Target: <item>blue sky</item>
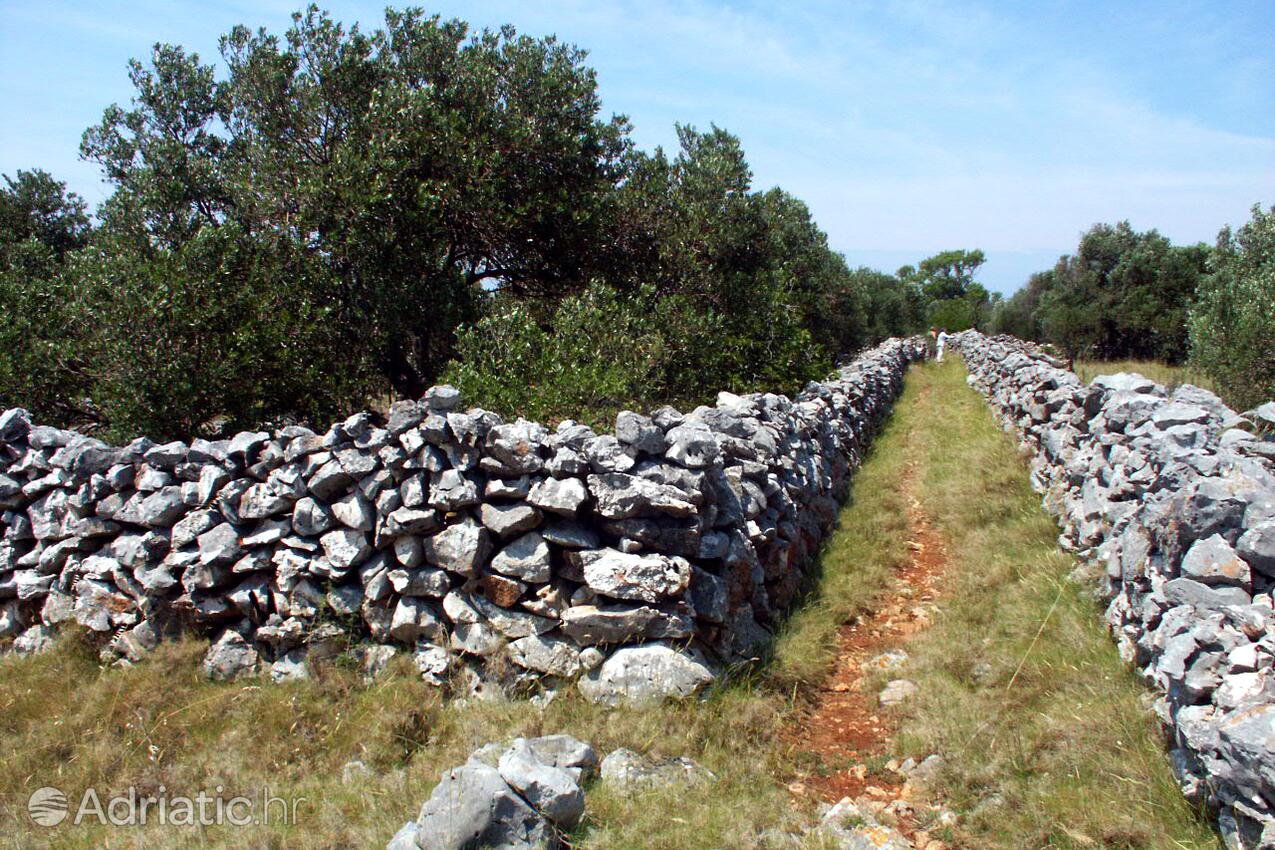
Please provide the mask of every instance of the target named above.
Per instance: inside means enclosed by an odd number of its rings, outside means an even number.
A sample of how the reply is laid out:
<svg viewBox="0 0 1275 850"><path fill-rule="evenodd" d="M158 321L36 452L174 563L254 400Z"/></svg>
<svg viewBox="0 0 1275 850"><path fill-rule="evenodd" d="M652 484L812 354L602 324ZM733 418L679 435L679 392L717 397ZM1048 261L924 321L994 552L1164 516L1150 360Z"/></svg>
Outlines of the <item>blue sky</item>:
<svg viewBox="0 0 1275 850"><path fill-rule="evenodd" d="M553 33L590 50L606 111L628 114L643 148L674 143L674 122L723 126L742 137L759 189L778 184L806 201L833 244L852 262L891 270L947 247L980 247L990 256L981 278L994 289L1012 292L1032 270L1049 267L1093 222L1129 219L1138 229L1157 228L1176 242L1212 241L1221 225L1246 221L1252 203L1275 204L1275 2L873 2L612 2L571 0L442 2L426 8L485 27L509 22L533 36ZM282 31L299 2L257 1L0 2L0 172L43 166L95 204L106 194L95 166L77 160L80 134L110 104L131 98L125 62L146 55L155 41L176 42L215 59L217 37L238 22ZM383 2L322 3L340 20L379 24Z"/></svg>

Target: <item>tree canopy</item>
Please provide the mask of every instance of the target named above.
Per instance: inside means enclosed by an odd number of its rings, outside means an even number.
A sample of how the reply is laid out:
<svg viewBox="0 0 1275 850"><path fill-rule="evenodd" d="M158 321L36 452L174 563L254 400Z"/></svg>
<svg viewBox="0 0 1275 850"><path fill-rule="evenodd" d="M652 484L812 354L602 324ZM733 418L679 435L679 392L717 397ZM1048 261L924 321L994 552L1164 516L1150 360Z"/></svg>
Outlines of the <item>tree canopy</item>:
<svg viewBox="0 0 1275 850"><path fill-rule="evenodd" d="M596 80L583 49L505 28L484 31L415 10L388 10L380 27L346 26L311 5L281 34L237 26L220 39L218 65L177 45L157 44L146 61L130 61L131 102L108 107L82 138L82 155L100 166L113 191L90 222L84 204L43 171L21 172L0 193L0 280L6 309L0 319L0 404L28 406L46 420L101 429L109 435L167 437L292 421L323 422L388 395L413 396L444 375L458 381L471 400L514 413L700 400L720 390L792 389L827 372L835 359L891 335L914 332L938 314L954 329L982 321L988 294L973 278L984 258L980 251L944 251L902 276L847 267L801 201L779 187L757 189L740 139L720 127L678 126L676 150L638 150L626 117L602 115Z"/></svg>

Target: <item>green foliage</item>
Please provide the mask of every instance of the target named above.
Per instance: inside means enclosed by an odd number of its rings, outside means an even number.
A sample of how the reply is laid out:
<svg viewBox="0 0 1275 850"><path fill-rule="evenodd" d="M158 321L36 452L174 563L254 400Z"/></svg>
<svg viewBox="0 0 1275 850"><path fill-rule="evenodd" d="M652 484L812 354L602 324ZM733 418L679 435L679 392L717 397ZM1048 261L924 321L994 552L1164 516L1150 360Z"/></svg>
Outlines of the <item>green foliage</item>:
<svg viewBox="0 0 1275 850"><path fill-rule="evenodd" d="M920 301L924 304L924 320L929 326L943 328L953 332L986 325L991 315L991 299L985 287L974 281L974 276L986 260L982 250L948 250L922 260L917 267L905 266L898 271L898 277L918 292Z"/></svg>
<svg viewBox="0 0 1275 850"><path fill-rule="evenodd" d="M42 418L58 421L82 421L91 418L83 400L88 384L76 343L85 331L77 288L62 275L68 256L85 245L91 230L83 201L44 171L18 171L16 180L4 176L5 186L0 189L0 400L0 409L23 405Z"/></svg>
<svg viewBox="0 0 1275 850"><path fill-rule="evenodd" d="M502 29L481 31L416 10L388 10L381 28L345 27L312 5L282 35L237 26L220 40L221 69L178 46L157 44L147 62L129 62L134 97L127 106L112 105L82 137L82 155L99 164L114 190L91 230L82 203L46 174L23 172L2 196L0 248L0 401L31 407L45 422L94 425L117 439L143 433L158 439L287 421L322 422L389 392L413 397L447 371L473 398L513 414L578 415L587 410L710 398L717 390L791 390L829 370L834 358L924 325L928 301L954 296L976 322L986 293L971 281L983 254L956 250L925 260L914 280L847 268L802 202L778 188L757 192L739 139L720 128L678 127L678 150L637 151L624 117L601 118L595 77L579 48Z"/></svg>
<svg viewBox="0 0 1275 850"><path fill-rule="evenodd" d="M1157 359L1177 363L1186 356L1186 316L1196 288L1204 272L1209 251L1204 245L1174 246L1156 231L1136 232L1126 221L1114 226L1097 224L1082 236L1076 255L1063 256L1052 271L1034 275L1026 288L1009 300L992 321L994 327L1019 335L1056 344L1071 357L1082 356L1098 359Z"/></svg>
<svg viewBox="0 0 1275 850"><path fill-rule="evenodd" d="M805 380L823 373L826 364L802 359L810 339L799 333L794 340L757 339L732 335L722 315L700 309L681 295L658 296L650 286L626 295L600 283L580 294L549 305L497 295L486 316L460 331L457 357L446 376L472 402L505 413L545 420L567 416L602 425L623 407L652 408L667 401L695 402L720 389L750 390L763 386L792 392ZM755 363L767 366L765 370L749 369Z"/></svg>
<svg viewBox="0 0 1275 850"><path fill-rule="evenodd" d="M295 253L287 243L260 245L233 224L203 231L176 250L161 253L144 262L128 263L103 251L86 252L77 262L73 277L85 288L85 313L97 316L127 316L127 322L101 321L86 338L84 354L92 366L93 398L113 437L124 440L135 433L184 436L303 419L323 421L339 417L370 379L358 373L359 361L337 366L351 342L312 294L322 289L324 270Z"/></svg>
<svg viewBox="0 0 1275 850"><path fill-rule="evenodd" d="M1255 204L1251 220L1234 233L1227 227L1220 232L1216 249L1209 262L1209 274L1201 281L1197 299L1190 315L1191 360L1213 378L1229 401L1242 409L1256 405L1275 397L1275 206L1266 211Z"/></svg>

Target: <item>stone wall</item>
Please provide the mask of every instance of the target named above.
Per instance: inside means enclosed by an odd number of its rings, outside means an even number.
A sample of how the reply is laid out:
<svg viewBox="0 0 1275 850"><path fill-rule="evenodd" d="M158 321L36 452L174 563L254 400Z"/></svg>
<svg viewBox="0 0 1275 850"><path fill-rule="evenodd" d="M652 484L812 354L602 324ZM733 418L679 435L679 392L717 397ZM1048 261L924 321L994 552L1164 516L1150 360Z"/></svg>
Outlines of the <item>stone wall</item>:
<svg viewBox="0 0 1275 850"><path fill-rule="evenodd" d="M355 652L373 670L397 650L410 652L427 679L461 675L479 692L496 668L507 671L501 684L517 686L543 677L576 678L588 695L607 702L656 691L688 692L711 678L713 669L756 653L803 581L865 449L902 387L906 366L926 353L922 340L888 341L797 396L720 394L715 407L620 414L612 435L567 420L554 429L463 406L454 388L434 386L421 401L395 404L386 420L361 412L320 435L297 425L223 440L157 445L143 438L121 447L34 423L20 408L0 414L0 632L22 653L44 646L59 623L74 621L99 638L105 660L126 663L140 659L166 635L192 631L215 639L204 666L215 677L267 671L276 679L307 675L308 662L339 652Z"/></svg>
<svg viewBox="0 0 1275 850"><path fill-rule="evenodd" d="M1032 457L1032 481L1061 525L1060 543L1090 560L1107 601L1106 620L1124 656L1160 694L1155 707L1171 738L1171 760L1186 795L1219 809L1219 823L1230 847L1275 847L1275 613L1271 595L1275 580L1275 403L1239 416L1211 393L1188 384L1171 392L1139 375L1099 376L1088 386L1035 346L1013 339L965 332L954 339L970 370L970 384L984 394L1006 429L1015 431Z"/></svg>

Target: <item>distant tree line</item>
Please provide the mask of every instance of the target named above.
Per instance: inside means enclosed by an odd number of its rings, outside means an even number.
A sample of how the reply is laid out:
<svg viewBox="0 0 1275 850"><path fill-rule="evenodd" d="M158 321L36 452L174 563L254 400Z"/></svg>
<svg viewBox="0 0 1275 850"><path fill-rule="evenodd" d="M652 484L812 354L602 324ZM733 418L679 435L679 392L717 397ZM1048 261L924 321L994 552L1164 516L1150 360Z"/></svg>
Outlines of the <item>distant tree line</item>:
<svg viewBox="0 0 1275 850"><path fill-rule="evenodd" d="M928 316L924 283L947 267L940 262L897 276L846 266L799 200L780 189L756 190L739 140L722 129L679 127L676 152L636 150L625 117L602 118L594 73L574 46L519 35L510 27L471 33L466 23L389 9L381 29L347 28L312 6L282 36L239 26L220 39L221 70L177 46L157 45L148 63L130 62L133 102L109 107L82 139L82 155L100 166L113 191L91 221L85 203L43 170L19 171L0 190L0 405L23 405L45 421L89 427L118 438L144 433L159 438L286 421L323 422L390 395L413 396L438 379L458 382L470 400L511 412L555 416L677 399L699 400L719 390L791 389L826 373L838 356L923 326ZM965 298L971 266L957 264L941 295Z"/></svg>
<svg viewBox="0 0 1275 850"><path fill-rule="evenodd" d="M42 170L20 171L0 184L0 407L27 406L43 421L92 429L115 440L143 434L159 439L289 422L322 424L390 396L411 397L440 379L458 383L468 400L510 414L604 418L618 407L709 401L720 389L793 391L857 349L929 326L999 328L1102 355L1184 356L1191 293L1201 293L1189 327L1202 359L1239 344L1251 349L1270 328L1252 311L1269 290L1270 218L1263 215L1209 252L1117 226L1087 233L1080 252L1003 304L974 279L985 258L980 250L948 250L892 274L847 266L799 200L781 189L757 190L739 139L722 129L679 126L677 150L639 151L624 116L602 117L595 76L579 48L505 28L472 32L464 22L388 9L382 28L346 27L312 6L282 35L238 26L220 39L220 70L178 46L156 45L148 63L131 61L132 102L110 106L82 138L82 156L100 165L112 192L91 218L83 201Z"/></svg>
<svg viewBox="0 0 1275 850"><path fill-rule="evenodd" d="M1156 231L1137 232L1126 222L1095 225L1081 237L1076 254L1062 257L1052 270L1034 274L1023 288L994 308L989 329L1054 344L1067 356L1104 360L1147 359L1175 363L1190 362L1211 376L1232 403L1248 407L1275 396L1275 212L1254 206L1251 220L1234 233L1228 228L1223 229L1214 248L1203 244L1176 247Z"/></svg>

